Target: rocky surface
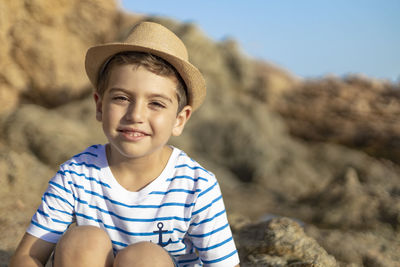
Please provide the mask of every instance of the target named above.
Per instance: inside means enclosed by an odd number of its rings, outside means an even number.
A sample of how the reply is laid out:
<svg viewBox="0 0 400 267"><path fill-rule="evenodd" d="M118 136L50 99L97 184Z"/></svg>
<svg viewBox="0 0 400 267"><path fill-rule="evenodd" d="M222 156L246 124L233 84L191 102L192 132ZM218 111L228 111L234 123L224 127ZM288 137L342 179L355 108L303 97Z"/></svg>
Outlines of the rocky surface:
<svg viewBox="0 0 400 267"><path fill-rule="evenodd" d="M247 58L233 40L215 42L205 35L196 25L181 23L167 19L147 18L158 21L177 33L188 47L191 60L204 73L208 88L207 101L193 116L182 136L172 140L172 144L181 148L216 174L220 181L243 266L396 266L400 265L400 168L398 164L399 113L400 107L398 85L356 77L302 80L275 66ZM105 142L100 126L95 120L94 107L89 84L83 72L83 57L87 46L106 40L121 39L140 18L131 14L122 13L113 1L65 0L7 1L0 4L0 92L0 266L4 266L15 248L40 200L40 196L60 163L89 145Z"/></svg>
<svg viewBox="0 0 400 267"><path fill-rule="evenodd" d="M333 256L328 255L326 251L312 238L306 235L303 229L299 224L292 220L287 218L275 218L266 222L262 222L255 224L250 224L239 230L236 236L238 249L242 260L241 266L273 266L277 267L292 266L317 267L333 267L338 266Z"/></svg>
<svg viewBox="0 0 400 267"><path fill-rule="evenodd" d="M1 87L0 112L15 109L22 98L27 98L46 106L54 107L88 92L90 87L84 72L84 53L89 45L106 40L111 40L115 38L114 27L118 16L116 3L112 1L105 1L73 0L69 1L61 0L50 1L44 0L6 0L0 2L0 40L2 44L0 56L0 81ZM95 22L101 18L101 23Z"/></svg>
<svg viewBox="0 0 400 267"><path fill-rule="evenodd" d="M370 79L361 75L350 75L342 79L331 77L306 81L283 95L281 99L270 104L274 110L280 113L285 119L292 134L308 141L319 141L335 143L361 150L375 157L388 159L400 165L400 84L394 84L389 82Z"/></svg>

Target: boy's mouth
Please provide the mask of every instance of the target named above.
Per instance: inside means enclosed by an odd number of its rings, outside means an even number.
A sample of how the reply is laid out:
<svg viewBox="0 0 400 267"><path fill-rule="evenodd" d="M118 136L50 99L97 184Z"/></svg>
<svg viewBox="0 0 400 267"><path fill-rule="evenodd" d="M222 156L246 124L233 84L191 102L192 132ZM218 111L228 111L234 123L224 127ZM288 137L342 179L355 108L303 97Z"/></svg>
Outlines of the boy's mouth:
<svg viewBox="0 0 400 267"><path fill-rule="evenodd" d="M146 136L144 134L136 132L128 132L124 131L123 133L124 133L130 136L135 137Z"/></svg>
<svg viewBox="0 0 400 267"><path fill-rule="evenodd" d="M140 130L128 128L118 128L117 131L124 134L125 135L132 137L142 137L147 136L150 135L145 132Z"/></svg>

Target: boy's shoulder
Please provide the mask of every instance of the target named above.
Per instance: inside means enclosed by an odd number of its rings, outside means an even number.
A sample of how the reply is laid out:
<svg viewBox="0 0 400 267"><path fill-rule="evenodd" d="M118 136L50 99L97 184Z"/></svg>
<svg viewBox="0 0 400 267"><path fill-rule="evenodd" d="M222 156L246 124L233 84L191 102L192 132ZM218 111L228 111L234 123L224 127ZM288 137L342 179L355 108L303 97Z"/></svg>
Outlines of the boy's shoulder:
<svg viewBox="0 0 400 267"><path fill-rule="evenodd" d="M105 157L105 146L103 145L93 145L86 148L86 149L81 152L74 155L68 160L60 165L61 169L65 169L76 168L82 167L80 168L90 168L99 169L105 166L102 166L108 163Z"/></svg>
<svg viewBox="0 0 400 267"><path fill-rule="evenodd" d="M202 166L202 165L187 154L184 151L177 148L173 148L176 149L179 153L176 162L176 166L174 167L178 169L181 168L188 170L199 172L204 172L208 174L213 175L212 172L209 171Z"/></svg>
<svg viewBox="0 0 400 267"><path fill-rule="evenodd" d="M89 158L91 159L98 158L100 157L103 152L104 154L105 145L95 144L97 145L91 145L81 152L72 156L71 160L79 158Z"/></svg>
<svg viewBox="0 0 400 267"><path fill-rule="evenodd" d="M189 156L182 150L177 149L179 153L176 159L175 164L175 178L181 178L191 180L199 185L205 185L216 182L216 178L215 175L204 167L198 162Z"/></svg>

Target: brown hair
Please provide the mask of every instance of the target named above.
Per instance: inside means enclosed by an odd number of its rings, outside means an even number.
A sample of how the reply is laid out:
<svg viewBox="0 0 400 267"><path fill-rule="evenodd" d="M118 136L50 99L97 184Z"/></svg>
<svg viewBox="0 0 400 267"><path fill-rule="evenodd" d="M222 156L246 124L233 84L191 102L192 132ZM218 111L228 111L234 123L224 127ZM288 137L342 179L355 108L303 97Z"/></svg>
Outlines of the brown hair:
<svg viewBox="0 0 400 267"><path fill-rule="evenodd" d="M99 73L97 86L96 91L101 97L103 96L107 86L112 67L115 66L127 64L132 64L138 67L143 67L152 72L158 75L169 77L174 77L177 82L177 86L176 90L178 102L178 111L179 113L188 102L187 99L186 86L183 80L175 68L169 63L163 59L157 56L148 53L129 51L120 53L113 56L104 64Z"/></svg>

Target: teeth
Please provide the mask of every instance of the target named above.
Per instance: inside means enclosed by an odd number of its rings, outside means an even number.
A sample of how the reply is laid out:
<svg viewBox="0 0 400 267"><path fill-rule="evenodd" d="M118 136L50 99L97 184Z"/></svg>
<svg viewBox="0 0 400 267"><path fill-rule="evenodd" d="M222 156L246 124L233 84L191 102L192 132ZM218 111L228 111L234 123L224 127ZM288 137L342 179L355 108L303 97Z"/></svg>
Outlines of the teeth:
<svg viewBox="0 0 400 267"><path fill-rule="evenodd" d="M143 136L143 134L142 133L132 132L128 134L130 135L128 136L136 137Z"/></svg>

